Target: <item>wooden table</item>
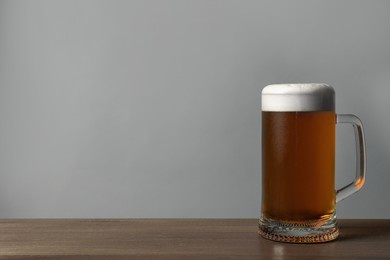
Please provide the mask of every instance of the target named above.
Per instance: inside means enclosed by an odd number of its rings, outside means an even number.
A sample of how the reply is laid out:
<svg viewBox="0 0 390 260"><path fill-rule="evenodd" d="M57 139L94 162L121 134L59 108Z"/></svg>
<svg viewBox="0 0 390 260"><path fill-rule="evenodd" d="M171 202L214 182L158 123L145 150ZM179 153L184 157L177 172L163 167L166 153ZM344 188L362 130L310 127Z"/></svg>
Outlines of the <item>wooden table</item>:
<svg viewBox="0 0 390 260"><path fill-rule="evenodd" d="M320 244L290 244L268 241L258 236L257 229L257 219L252 219L9 219L0 221L0 259L173 259L304 259L390 259L390 220L339 220L340 236L336 241Z"/></svg>

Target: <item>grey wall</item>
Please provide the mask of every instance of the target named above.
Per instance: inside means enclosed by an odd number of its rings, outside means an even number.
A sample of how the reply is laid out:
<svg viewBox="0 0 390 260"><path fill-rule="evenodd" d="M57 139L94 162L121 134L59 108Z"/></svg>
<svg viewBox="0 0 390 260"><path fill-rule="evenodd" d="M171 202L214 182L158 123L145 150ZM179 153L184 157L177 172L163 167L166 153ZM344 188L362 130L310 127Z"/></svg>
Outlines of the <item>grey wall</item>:
<svg viewBox="0 0 390 260"><path fill-rule="evenodd" d="M365 189L338 205L338 216L346 218L390 218L389 196L390 170L390 104L390 1L194 1L0 1L0 217L258 217L260 204L260 91L266 84L284 82L323 82L333 85L337 91L337 112L358 114L365 124L368 154L368 175ZM338 129L337 162L337 179L339 186L348 182L354 174L354 144L351 128L343 127Z"/></svg>

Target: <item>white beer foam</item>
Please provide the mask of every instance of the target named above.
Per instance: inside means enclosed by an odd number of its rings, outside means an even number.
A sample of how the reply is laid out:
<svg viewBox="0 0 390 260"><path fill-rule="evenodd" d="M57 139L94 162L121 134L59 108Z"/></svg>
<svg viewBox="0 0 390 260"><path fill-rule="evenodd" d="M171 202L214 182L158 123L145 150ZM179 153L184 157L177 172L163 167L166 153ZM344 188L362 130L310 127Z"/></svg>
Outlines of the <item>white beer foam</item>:
<svg viewBox="0 0 390 260"><path fill-rule="evenodd" d="M262 110L265 111L331 111L335 109L335 93L333 88L329 85L321 83L301 83L297 84L275 84L266 86L262 91Z"/></svg>

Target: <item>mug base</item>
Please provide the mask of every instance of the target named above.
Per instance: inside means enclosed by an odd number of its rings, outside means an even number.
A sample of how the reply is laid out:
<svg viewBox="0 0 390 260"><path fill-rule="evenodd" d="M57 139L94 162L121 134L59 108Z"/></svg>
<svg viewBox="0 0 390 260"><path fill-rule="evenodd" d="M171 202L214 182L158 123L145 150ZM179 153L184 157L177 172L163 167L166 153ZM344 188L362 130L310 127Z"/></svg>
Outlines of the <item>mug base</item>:
<svg viewBox="0 0 390 260"><path fill-rule="evenodd" d="M259 234L263 237L270 240L282 242L293 243L319 243L331 241L336 239L339 234L339 230L337 226L336 217L334 213L327 220L323 220L303 222L290 222L264 218L263 215L259 221Z"/></svg>

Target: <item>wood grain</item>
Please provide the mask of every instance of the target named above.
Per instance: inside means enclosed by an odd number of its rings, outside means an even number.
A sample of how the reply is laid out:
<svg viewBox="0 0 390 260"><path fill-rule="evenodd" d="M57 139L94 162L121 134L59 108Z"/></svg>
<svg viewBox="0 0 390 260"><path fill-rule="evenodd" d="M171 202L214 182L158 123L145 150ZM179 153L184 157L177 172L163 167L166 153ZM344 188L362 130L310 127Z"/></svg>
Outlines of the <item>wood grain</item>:
<svg viewBox="0 0 390 260"><path fill-rule="evenodd" d="M390 259L390 220L339 220L341 234L337 241L321 244L290 244L268 241L258 236L257 229L257 219L251 219L9 219L0 221L0 259L129 259Z"/></svg>

